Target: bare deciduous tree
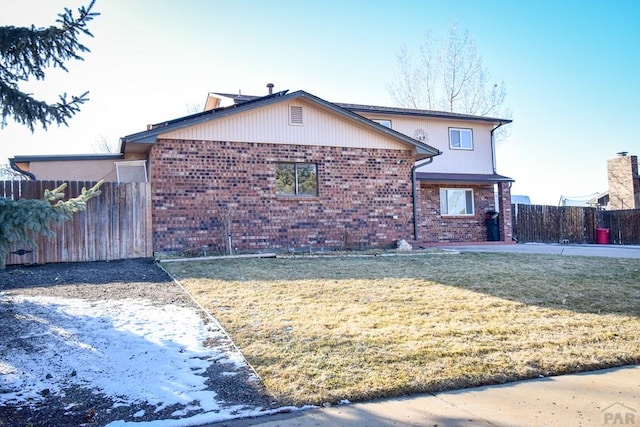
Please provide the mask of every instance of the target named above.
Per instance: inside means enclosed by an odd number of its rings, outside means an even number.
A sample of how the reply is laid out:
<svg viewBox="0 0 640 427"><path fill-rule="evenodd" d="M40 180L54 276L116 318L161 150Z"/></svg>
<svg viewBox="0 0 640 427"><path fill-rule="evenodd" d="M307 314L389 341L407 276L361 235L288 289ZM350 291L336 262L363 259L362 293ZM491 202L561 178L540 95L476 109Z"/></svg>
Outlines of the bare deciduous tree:
<svg viewBox="0 0 640 427"><path fill-rule="evenodd" d="M478 54L474 40L467 31L461 34L455 24L450 29L448 37L444 39L436 39L428 32L420 51L419 62L414 62L406 47L403 47L398 56L398 78L387 86L390 94L399 105L414 108L445 111L483 116L496 116L509 114L503 110L506 97L505 83L494 81L483 64L482 57Z"/></svg>
<svg viewBox="0 0 640 427"><path fill-rule="evenodd" d="M101 133L100 133L98 137L92 144L92 148L95 153L118 153L119 149L119 142L111 140L109 137Z"/></svg>
<svg viewBox="0 0 640 427"><path fill-rule="evenodd" d="M28 180L28 177L22 174L11 168L11 166L7 163L3 164L0 164L0 181L5 180L10 180L14 181L23 180Z"/></svg>

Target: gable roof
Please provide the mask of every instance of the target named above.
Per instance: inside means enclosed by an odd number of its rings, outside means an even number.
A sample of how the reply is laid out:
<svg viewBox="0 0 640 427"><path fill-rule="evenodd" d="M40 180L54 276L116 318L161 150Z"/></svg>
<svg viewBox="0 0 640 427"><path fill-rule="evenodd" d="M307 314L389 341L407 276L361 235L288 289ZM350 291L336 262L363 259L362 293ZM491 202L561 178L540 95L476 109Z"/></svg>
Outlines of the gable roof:
<svg viewBox="0 0 640 427"><path fill-rule="evenodd" d="M281 91L266 96L253 98L231 106L218 108L151 125L145 131L132 134L121 138L121 152L124 153L127 144L154 144L160 135L173 131L193 126L232 115L281 102L303 99L326 111L339 115L351 122L356 123L376 132L381 133L394 140L414 147L420 158L432 157L441 154L439 150L427 144L379 124L340 106L329 102L304 91L300 90L295 92Z"/></svg>
<svg viewBox="0 0 640 427"><path fill-rule="evenodd" d="M232 100L236 104L238 104L253 100L261 97L250 95L234 94L215 92L213 94L228 98Z"/></svg>
<svg viewBox="0 0 640 427"><path fill-rule="evenodd" d="M354 104L337 103L335 104L353 112L366 112L370 113L425 117L458 120L487 122L503 124L508 124L513 120L467 114L429 110L413 109L398 107L389 107Z"/></svg>
<svg viewBox="0 0 640 427"><path fill-rule="evenodd" d="M420 109L415 109L400 107L390 107L367 105L362 104L342 103L333 102L333 104L350 111L355 112L365 112L381 114L385 114L411 116L460 120L489 122L494 123L507 124L512 122L512 120L486 116L481 116L469 114ZM259 96L215 92L214 95L218 95L232 100L235 104L239 104L259 98Z"/></svg>

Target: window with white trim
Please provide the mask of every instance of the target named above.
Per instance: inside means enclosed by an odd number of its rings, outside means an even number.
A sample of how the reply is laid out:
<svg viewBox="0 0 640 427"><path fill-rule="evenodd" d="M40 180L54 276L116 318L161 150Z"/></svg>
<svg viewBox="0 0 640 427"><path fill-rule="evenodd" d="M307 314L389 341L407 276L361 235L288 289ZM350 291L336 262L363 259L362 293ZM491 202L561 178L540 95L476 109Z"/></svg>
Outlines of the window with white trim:
<svg viewBox="0 0 640 427"><path fill-rule="evenodd" d="M379 124L388 128L392 128L392 124L391 120L381 119L373 119L371 120Z"/></svg>
<svg viewBox="0 0 640 427"><path fill-rule="evenodd" d="M441 215L456 216L469 216L474 215L474 197L472 189L456 188L440 188L440 195Z"/></svg>
<svg viewBox="0 0 640 427"><path fill-rule="evenodd" d="M115 162L116 168L117 179L118 183L141 182L147 182L146 160L139 160L137 161L133 161Z"/></svg>
<svg viewBox="0 0 640 427"><path fill-rule="evenodd" d="M472 129L464 128L449 128L450 149L473 150L473 136Z"/></svg>
<svg viewBox="0 0 640 427"><path fill-rule="evenodd" d="M317 165L314 163L276 163L276 195L283 196L318 196L317 171Z"/></svg>

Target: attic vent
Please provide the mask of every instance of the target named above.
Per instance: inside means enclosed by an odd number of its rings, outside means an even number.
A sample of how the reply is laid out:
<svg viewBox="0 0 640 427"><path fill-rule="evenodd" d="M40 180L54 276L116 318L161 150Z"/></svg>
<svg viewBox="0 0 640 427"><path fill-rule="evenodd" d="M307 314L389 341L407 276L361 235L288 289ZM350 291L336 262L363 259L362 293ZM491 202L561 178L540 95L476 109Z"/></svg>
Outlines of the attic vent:
<svg viewBox="0 0 640 427"><path fill-rule="evenodd" d="M303 110L301 106L297 106L291 105L290 108L290 113L289 120L291 125L302 125L303 123Z"/></svg>
<svg viewBox="0 0 640 427"><path fill-rule="evenodd" d="M141 160L139 161L115 162L117 175L118 183L135 182L147 182L146 165L146 160Z"/></svg>

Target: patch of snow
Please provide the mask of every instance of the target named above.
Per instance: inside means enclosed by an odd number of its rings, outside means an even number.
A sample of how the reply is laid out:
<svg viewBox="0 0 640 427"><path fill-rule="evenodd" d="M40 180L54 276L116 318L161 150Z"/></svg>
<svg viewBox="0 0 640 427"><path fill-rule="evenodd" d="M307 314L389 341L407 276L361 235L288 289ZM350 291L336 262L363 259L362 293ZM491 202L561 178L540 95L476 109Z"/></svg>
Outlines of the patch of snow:
<svg viewBox="0 0 640 427"><path fill-rule="evenodd" d="M203 341L224 337L224 331L206 325L195 310L173 305L155 306L148 300L138 299L91 301L77 299L0 294L0 309L11 308L20 328L25 328L20 335L29 337L28 345L20 347L0 341L0 353L5 355L0 362L0 402L15 404L34 405L43 400L42 391L48 389L50 393L55 393L68 386L90 387L115 401L114 407L147 402L158 411L173 404L186 405L189 410L199 410L204 412L184 420L166 420L167 423L135 423L135 425L193 425L268 413L259 408L251 409L236 406L228 407L218 400L215 391L207 390L205 372L213 362L222 360L240 367L246 366L242 355L228 346L216 348L204 347ZM117 421L110 426L128 425L123 421ZM144 416L142 410L135 416Z"/></svg>

